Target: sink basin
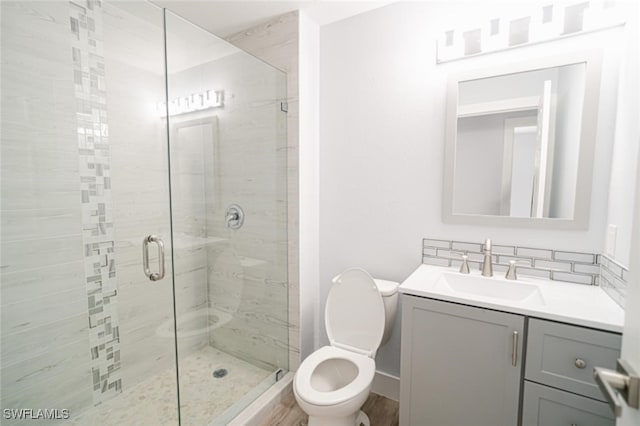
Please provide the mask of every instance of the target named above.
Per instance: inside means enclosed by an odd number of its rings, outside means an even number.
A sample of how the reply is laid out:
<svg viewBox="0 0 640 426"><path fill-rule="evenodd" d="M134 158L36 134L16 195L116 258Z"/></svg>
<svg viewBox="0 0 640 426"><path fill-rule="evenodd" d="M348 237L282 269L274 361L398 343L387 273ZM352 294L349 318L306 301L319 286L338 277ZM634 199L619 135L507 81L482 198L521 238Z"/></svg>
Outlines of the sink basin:
<svg viewBox="0 0 640 426"><path fill-rule="evenodd" d="M440 289L448 291L453 294L464 294L499 300L517 302L524 301L537 304L544 305L544 301L541 291L537 285L513 281L502 280L494 278L488 278L476 275L466 275L454 273L444 272L436 284Z"/></svg>

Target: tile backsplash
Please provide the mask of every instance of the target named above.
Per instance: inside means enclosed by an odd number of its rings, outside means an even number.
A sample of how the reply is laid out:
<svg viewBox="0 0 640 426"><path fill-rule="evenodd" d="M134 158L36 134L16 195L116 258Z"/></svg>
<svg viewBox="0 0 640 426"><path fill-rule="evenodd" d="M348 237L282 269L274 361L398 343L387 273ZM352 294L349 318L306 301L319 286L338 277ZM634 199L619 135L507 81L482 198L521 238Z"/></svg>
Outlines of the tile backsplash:
<svg viewBox="0 0 640 426"><path fill-rule="evenodd" d="M619 305L624 308L624 304L626 295L626 290L628 275L628 268L627 268L604 254L600 256L600 265L601 269L600 276L600 285L607 294Z"/></svg>
<svg viewBox="0 0 640 426"><path fill-rule="evenodd" d="M601 254L496 244L492 244L492 251L493 269L497 272L507 272L510 259L518 261L518 274L588 285L600 285L617 304L624 307L628 269L605 255ZM465 253L468 257L469 268L480 270L483 260L483 243L435 239L423 239L422 256L422 263L437 266L458 267L462 264L461 255Z"/></svg>
<svg viewBox="0 0 640 426"><path fill-rule="evenodd" d="M493 269L497 272L507 272L509 261L518 260L518 274L589 285L598 285L600 271L599 258L597 254L564 251L507 245L493 244L492 249ZM459 266L461 262L460 255L467 254L470 268L480 269L483 259L483 244L457 241L430 239L423 239L423 263L440 266Z"/></svg>

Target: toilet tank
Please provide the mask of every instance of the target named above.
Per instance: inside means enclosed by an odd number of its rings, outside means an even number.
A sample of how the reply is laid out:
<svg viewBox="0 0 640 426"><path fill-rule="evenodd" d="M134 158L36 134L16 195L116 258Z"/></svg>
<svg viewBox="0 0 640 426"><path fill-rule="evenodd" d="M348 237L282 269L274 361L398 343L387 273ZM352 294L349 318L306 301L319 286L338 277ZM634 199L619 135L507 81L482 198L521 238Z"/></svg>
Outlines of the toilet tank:
<svg viewBox="0 0 640 426"><path fill-rule="evenodd" d="M380 345L385 344L389 339L396 318L398 301L398 291L399 283L397 282L378 279L374 279L374 280L383 300L385 315L385 325L383 337Z"/></svg>

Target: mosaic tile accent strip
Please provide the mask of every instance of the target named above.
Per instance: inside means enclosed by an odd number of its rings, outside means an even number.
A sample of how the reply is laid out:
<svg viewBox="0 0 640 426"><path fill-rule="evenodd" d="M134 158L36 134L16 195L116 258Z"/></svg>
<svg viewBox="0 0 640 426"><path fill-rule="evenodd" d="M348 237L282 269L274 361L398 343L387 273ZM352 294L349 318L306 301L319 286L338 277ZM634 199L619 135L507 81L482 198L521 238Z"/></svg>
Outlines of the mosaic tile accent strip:
<svg viewBox="0 0 640 426"><path fill-rule="evenodd" d="M604 254L600 256L600 285L603 289L620 307L624 308L626 296L628 273L629 273L628 268L622 265Z"/></svg>
<svg viewBox="0 0 640 426"><path fill-rule="evenodd" d="M598 285L600 272L599 254L563 251L557 250L493 244L492 249L493 271L506 273L510 260L516 260L520 263L517 269L518 274L533 276L554 280L590 285ZM423 239L423 263L437 266L460 267L461 262L460 255L467 254L470 268L480 269L483 261L483 243L476 243L434 239Z"/></svg>
<svg viewBox="0 0 640 426"><path fill-rule="evenodd" d="M102 3L98 0L70 0L71 53L73 62L75 95L77 102L76 112L84 255L86 285L88 301L89 338L93 386L93 403L97 405L122 392L119 330L114 242L114 227L111 209L110 153L106 102L105 71L102 41Z"/></svg>

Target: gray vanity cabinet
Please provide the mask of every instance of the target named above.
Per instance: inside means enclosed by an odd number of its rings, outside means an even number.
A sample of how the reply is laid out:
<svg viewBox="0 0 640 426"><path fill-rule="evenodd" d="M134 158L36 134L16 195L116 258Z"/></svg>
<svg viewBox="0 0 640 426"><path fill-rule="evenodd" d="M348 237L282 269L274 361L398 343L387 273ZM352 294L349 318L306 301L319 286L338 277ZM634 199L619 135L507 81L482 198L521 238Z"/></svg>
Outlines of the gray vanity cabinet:
<svg viewBox="0 0 640 426"><path fill-rule="evenodd" d="M419 426L426 425L449 426L471 425L478 426L517 425L522 373L522 342L524 323L523 316L418 297L402 295L402 344L400 406L400 426Z"/></svg>
<svg viewBox="0 0 640 426"><path fill-rule="evenodd" d="M593 368L598 366L616 371L616 360L620 357L621 335L614 333L532 318L529 322L528 329L526 379L588 397L605 401L604 395L598 388L593 376Z"/></svg>
<svg viewBox="0 0 640 426"><path fill-rule="evenodd" d="M559 426L568 425L591 426L615 426L615 420L593 378L593 367L598 366L615 370L616 360L620 355L621 338L620 334L591 329L572 325L531 318L528 325L527 349L522 422L522 426Z"/></svg>

